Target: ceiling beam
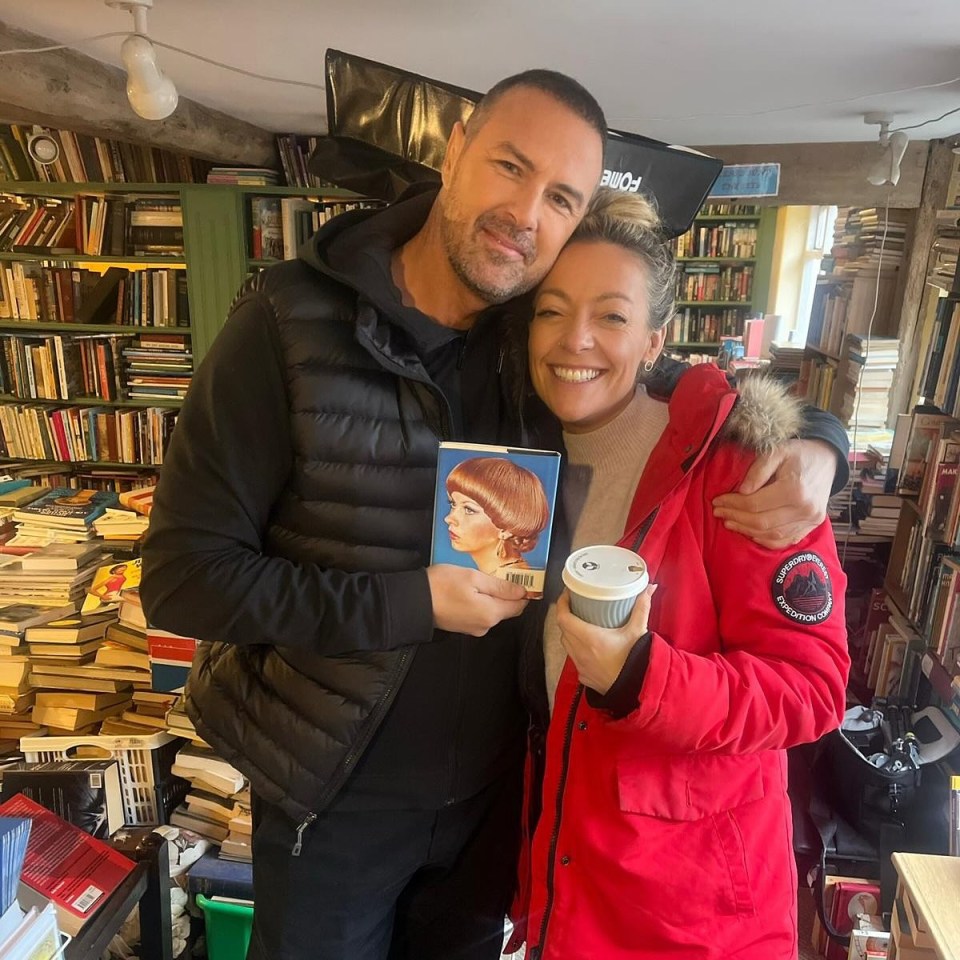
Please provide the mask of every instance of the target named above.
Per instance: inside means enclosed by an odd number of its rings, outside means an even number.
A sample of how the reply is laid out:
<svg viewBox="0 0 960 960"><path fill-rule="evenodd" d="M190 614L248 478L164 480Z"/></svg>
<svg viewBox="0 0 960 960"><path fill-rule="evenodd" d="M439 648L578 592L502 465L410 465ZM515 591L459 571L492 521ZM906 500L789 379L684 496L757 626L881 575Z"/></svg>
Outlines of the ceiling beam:
<svg viewBox="0 0 960 960"><path fill-rule="evenodd" d="M911 141L901 163L901 177L896 187L890 188L873 186L867 182L867 172L878 157L878 141L859 142L811 143L704 146L696 148L723 160L725 164L781 163L780 189L778 196L750 202L771 205L830 205L868 207L883 206L889 197L890 206L897 208L918 208L920 204L928 151L927 141Z"/></svg>
<svg viewBox="0 0 960 960"><path fill-rule="evenodd" d="M9 122L37 124L168 149L215 161L276 167L276 151L273 133L181 97L173 115L162 121L147 121L135 115L127 100L125 72L69 48L42 53L0 56L0 118ZM49 46L56 42L0 22L0 50Z"/></svg>

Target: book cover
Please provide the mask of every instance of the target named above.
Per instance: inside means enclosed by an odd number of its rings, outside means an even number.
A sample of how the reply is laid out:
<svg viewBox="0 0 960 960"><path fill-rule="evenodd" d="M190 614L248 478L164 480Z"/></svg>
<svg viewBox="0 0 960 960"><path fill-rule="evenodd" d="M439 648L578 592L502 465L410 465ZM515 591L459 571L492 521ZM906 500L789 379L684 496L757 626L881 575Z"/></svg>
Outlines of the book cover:
<svg viewBox="0 0 960 960"><path fill-rule="evenodd" d="M560 459L558 452L475 444L440 442L433 523L432 564L446 563L474 569L526 587L528 598L542 598L556 498Z"/></svg>
<svg viewBox="0 0 960 960"><path fill-rule="evenodd" d="M60 487L51 490L30 503L20 506L14 515L14 520L47 520L75 526L87 526L100 516L108 506L115 506L118 502L117 495L110 492Z"/></svg>
<svg viewBox="0 0 960 960"><path fill-rule="evenodd" d="M39 762L19 761L0 770L0 784L4 800L20 793L92 836L106 839L124 825L124 810L119 768L117 760L66 760Z"/></svg>
<svg viewBox="0 0 960 960"><path fill-rule="evenodd" d="M135 864L103 841L93 837L20 793L0 805L0 815L30 818L32 825L22 875L22 883L31 890L54 902L62 929L74 936L134 869Z"/></svg>
<svg viewBox="0 0 960 960"><path fill-rule="evenodd" d="M82 613L87 614L93 613L105 605L114 605L120 602L122 592L139 586L141 577L141 559L137 558L119 563L108 563L98 568L82 605Z"/></svg>
<svg viewBox="0 0 960 960"><path fill-rule="evenodd" d="M40 625L70 615L75 611L75 607L71 605L56 607L48 607L34 604L18 603L0 607L0 631L14 635L21 635L27 628Z"/></svg>

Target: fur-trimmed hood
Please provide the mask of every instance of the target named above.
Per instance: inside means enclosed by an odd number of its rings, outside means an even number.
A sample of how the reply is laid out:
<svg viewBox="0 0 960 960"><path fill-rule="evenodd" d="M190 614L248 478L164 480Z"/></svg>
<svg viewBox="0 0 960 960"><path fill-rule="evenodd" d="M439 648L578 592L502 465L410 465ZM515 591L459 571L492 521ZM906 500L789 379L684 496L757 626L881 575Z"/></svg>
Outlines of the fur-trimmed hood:
<svg viewBox="0 0 960 960"><path fill-rule="evenodd" d="M744 379L738 386L739 398L721 433L722 439L738 443L760 454L768 453L785 442L798 436L803 423L803 407L801 401L790 393L784 384L771 376L755 374Z"/></svg>

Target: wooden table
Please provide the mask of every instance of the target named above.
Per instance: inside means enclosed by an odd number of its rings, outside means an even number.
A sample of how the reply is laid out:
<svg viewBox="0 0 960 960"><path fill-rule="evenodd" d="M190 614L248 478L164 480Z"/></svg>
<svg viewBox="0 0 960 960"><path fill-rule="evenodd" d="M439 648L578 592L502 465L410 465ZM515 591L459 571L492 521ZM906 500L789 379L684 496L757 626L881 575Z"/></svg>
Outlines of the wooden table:
<svg viewBox="0 0 960 960"><path fill-rule="evenodd" d="M920 960L927 957L939 960L960 960L960 857L935 856L897 852L891 856L899 878L892 928L895 942L900 946L889 956L905 960Z"/></svg>

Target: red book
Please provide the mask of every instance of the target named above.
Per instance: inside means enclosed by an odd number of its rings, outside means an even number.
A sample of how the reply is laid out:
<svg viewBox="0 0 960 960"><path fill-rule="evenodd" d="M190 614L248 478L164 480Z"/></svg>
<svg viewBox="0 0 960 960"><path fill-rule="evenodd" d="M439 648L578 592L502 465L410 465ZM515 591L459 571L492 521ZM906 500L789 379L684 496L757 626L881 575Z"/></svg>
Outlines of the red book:
<svg viewBox="0 0 960 960"><path fill-rule="evenodd" d="M75 937L85 923L106 901L136 866L133 862L109 845L93 837L21 794L17 794L0 806L0 816L31 819L32 825L21 880L26 887L55 904L61 929Z"/></svg>
<svg viewBox="0 0 960 960"><path fill-rule="evenodd" d="M162 661L170 663L180 663L188 665L192 663L199 642L197 639L180 636L148 626L147 630L148 650L151 661Z"/></svg>
<svg viewBox="0 0 960 960"><path fill-rule="evenodd" d="M860 882L853 880L842 880L833 885L833 898L830 910L831 923L839 934L849 934L857 925L857 918L860 914L877 915L880 911L880 890L878 884L866 881ZM847 950L831 941L826 950L827 960L847 960Z"/></svg>

